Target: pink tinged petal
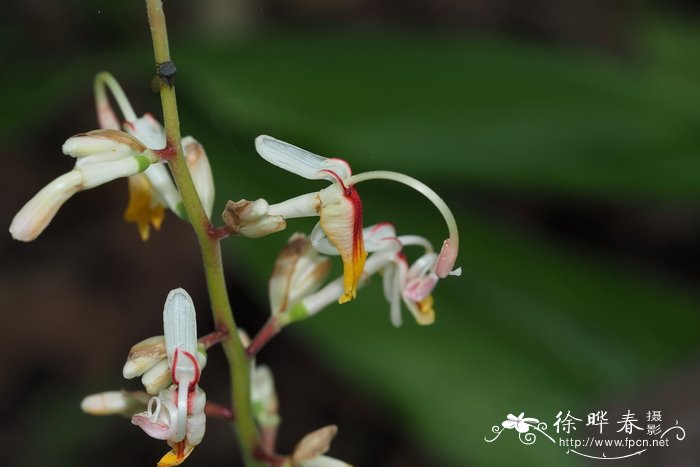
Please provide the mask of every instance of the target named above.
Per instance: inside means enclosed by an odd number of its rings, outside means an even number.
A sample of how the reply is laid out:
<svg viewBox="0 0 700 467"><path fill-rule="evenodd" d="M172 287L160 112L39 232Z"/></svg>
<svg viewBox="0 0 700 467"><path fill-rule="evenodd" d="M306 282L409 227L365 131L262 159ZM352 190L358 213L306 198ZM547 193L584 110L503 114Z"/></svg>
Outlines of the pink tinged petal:
<svg viewBox="0 0 700 467"><path fill-rule="evenodd" d="M364 248L364 242L362 232L362 206L361 201L354 187L345 187L340 184L334 184L319 193L321 201L320 223L330 242L340 253L343 263L344 291L337 302L342 304L355 298L358 283L362 273L367 254Z"/></svg>
<svg viewBox="0 0 700 467"><path fill-rule="evenodd" d="M171 439L175 432L176 428L176 424L170 415L173 415L167 404L161 400L161 396L166 397L167 393L160 396L152 398L149 403L147 411L134 415L131 420L132 424L139 426L147 434L155 439L166 440Z"/></svg>
<svg viewBox="0 0 700 467"><path fill-rule="evenodd" d="M186 439L188 444L195 446L200 443L205 433L206 425L205 406L206 408L206 394L198 387L189 393L189 402L186 432L187 432Z"/></svg>
<svg viewBox="0 0 700 467"><path fill-rule="evenodd" d="M175 426L171 426L157 419L153 419L146 413L140 413L133 416L131 420L132 424L139 426L147 434L155 439L164 440L170 439L175 434Z"/></svg>
<svg viewBox="0 0 700 467"><path fill-rule="evenodd" d="M435 272L440 278L445 278L449 275L453 275L457 276L461 275L461 268L454 270L452 269L456 261L458 254L458 243L447 238L444 242L436 263Z"/></svg>
<svg viewBox="0 0 700 467"><path fill-rule="evenodd" d="M32 199L25 204L12 220L9 230L13 238L20 241L29 242L38 237L49 224L59 209L67 200L82 188L82 176L80 172L72 171L59 177L40 190Z"/></svg>
<svg viewBox="0 0 700 467"><path fill-rule="evenodd" d="M363 229L363 235L366 252L374 252L382 249L393 248L397 250L397 251L401 249L401 244L396 237L396 230L392 223L384 222Z"/></svg>
<svg viewBox="0 0 700 467"><path fill-rule="evenodd" d="M404 289L404 295L409 299L417 302L422 300L432 293L438 281L438 277L433 274L429 274L428 276L412 279L406 285Z"/></svg>
<svg viewBox="0 0 700 467"><path fill-rule="evenodd" d="M325 158L285 142L266 135L257 136L255 141L256 149L261 156L270 163L290 172L308 179L326 179L334 182L337 176L344 180L351 175L350 167L344 160L335 158Z"/></svg>
<svg viewBox="0 0 700 467"><path fill-rule="evenodd" d="M133 122L127 122L124 124L126 131L144 143L149 149L158 150L165 148L166 144L166 137L164 128L149 112L140 118Z"/></svg>
<svg viewBox="0 0 700 467"><path fill-rule="evenodd" d="M100 128L105 129L120 130L120 125L119 120L117 117L108 101L105 100L105 103L101 105L98 104L96 109L97 113L98 121Z"/></svg>

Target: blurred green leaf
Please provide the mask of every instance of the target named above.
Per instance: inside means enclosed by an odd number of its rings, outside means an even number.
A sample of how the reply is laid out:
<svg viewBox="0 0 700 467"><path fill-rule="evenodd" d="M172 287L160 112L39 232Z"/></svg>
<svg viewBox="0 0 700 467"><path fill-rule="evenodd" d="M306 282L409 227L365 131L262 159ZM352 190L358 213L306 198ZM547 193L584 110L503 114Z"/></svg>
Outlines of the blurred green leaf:
<svg viewBox="0 0 700 467"><path fill-rule="evenodd" d="M265 132L299 141L315 141L314 149L323 154L341 155L353 161L355 168L397 166L409 172L425 171L425 159L430 159L429 174L492 189L523 189L611 198L657 198L675 200L694 199L700 190L697 174L700 164L696 148L700 98L695 88L642 67L558 49L456 37L304 37L286 36L248 42L231 47L200 47L180 50L178 59L192 102L224 128L251 134Z"/></svg>
<svg viewBox="0 0 700 467"><path fill-rule="evenodd" d="M354 384L379 395L397 415L402 428L446 465L505 465L516 457L519 465L580 465L581 461L545 440L530 448L504 438L491 445L483 441L508 413L522 412L552 424L558 410L587 410L590 403L647 380L697 349L699 336L698 298L597 258L585 258L474 216L461 206L458 194L465 185L492 190L523 190L593 197L688 200L697 198L699 160L695 151L699 96L688 86L678 86L679 78L586 56L507 43L477 42L460 38L309 38L288 36L220 48L181 49L179 63L189 78L184 86L185 126L203 140L217 170L218 196L233 199L263 197L272 202L322 187L271 167L254 155L252 137L267 132L323 155L347 157L354 169L389 168L418 175L441 192L455 194L447 201L457 208L461 228L463 277L443 280L436 291L437 324L422 329L409 322L397 331L390 326L378 279L361 291L357 301L342 307L334 306L316 318L285 331L304 339L316 355ZM427 234L437 245L446 230L427 202L400 187L361 185L367 223L390 219L402 232ZM259 240L231 239L230 258L260 292L287 234ZM290 221L289 231L309 229L312 224Z"/></svg>

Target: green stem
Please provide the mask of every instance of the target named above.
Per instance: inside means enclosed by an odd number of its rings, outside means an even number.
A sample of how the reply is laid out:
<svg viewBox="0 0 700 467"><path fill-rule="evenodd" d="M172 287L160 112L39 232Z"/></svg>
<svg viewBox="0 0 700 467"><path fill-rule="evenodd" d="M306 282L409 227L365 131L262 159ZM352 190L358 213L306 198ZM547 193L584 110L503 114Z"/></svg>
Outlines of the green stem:
<svg viewBox="0 0 700 467"><path fill-rule="evenodd" d="M252 414L250 394L250 376L249 361L239 338L228 296L224 275L220 243L217 236L210 234L214 229L200 202L185 159L181 143L180 126L174 85L161 82L160 93L165 125L167 145L175 150L176 155L169 161L169 165L200 246L213 315L218 330L225 330L229 336L221 343L229 365L231 384L231 400L235 418L233 423L239 442L246 466L264 466L265 464L257 460L254 454L259 447L259 436ZM146 0L149 23L150 23L156 65L170 61L170 56L165 19L161 0Z"/></svg>

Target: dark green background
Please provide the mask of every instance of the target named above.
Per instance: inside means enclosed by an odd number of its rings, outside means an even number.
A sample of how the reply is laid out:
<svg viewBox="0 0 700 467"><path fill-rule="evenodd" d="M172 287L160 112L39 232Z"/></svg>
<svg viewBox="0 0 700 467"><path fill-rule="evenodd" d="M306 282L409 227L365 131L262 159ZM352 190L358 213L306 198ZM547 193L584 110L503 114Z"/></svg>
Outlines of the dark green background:
<svg viewBox="0 0 700 467"><path fill-rule="evenodd" d="M700 28L694 3L576 2L502 2L471 9L451 3L336 2L328 3L167 2L183 130L204 144L215 172L218 213L228 199L264 197L271 202L324 187L268 165L254 153L253 137L266 133L324 155L346 158L356 173L377 168L405 172L431 185L453 208L460 226L462 276L441 281L435 292L436 324L420 329L406 313L402 329L391 327L379 279L363 289L353 304L330 307L316 318L289 328L258 357L277 374L282 418L280 450L287 453L302 435L325 424L338 423L341 431L330 453L356 465L573 466L588 463L543 439L525 447L509 431L491 445L483 440L510 413L535 417L551 425L560 409L584 418L589 411L609 410L611 438L622 412L664 410L664 427L677 422L687 430L687 439L614 465L688 465L698 458L700 299L697 293L700 225ZM148 438L125 420L90 418L77 409L84 393L139 385L120 379L122 360L132 343L159 332L160 309L168 289L184 285L199 304L200 334L212 327L193 235L172 215L145 246L120 218L127 199L124 180L75 196L34 245L3 240L0 276L3 383L0 410L9 465L153 465L166 445ZM37 189L72 166L59 147L69 135L95 128L91 76L103 69L111 70L126 88L138 113L159 113L159 101L148 89L154 71L145 14L140 2L77 1L13 4L0 24L0 52L3 56L1 132L3 142L2 213L5 224ZM293 230L310 231L313 221L290 221L287 232L259 240L231 238L224 245L236 317L250 333L263 323L267 314L266 282L276 254ZM426 200L402 186L376 182L360 186L367 224L391 220L400 232L425 235L438 246L446 234L442 220ZM240 465L226 424L210 420L207 438L186 465ZM226 400L226 379L221 356L214 349L202 384L212 400Z"/></svg>

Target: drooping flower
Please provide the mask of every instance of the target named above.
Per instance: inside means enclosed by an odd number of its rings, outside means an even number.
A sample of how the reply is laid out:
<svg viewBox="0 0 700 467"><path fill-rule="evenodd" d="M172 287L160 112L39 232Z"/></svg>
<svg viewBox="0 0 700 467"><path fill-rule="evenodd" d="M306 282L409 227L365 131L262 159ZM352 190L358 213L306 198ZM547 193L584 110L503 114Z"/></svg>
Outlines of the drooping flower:
<svg viewBox="0 0 700 467"><path fill-rule="evenodd" d="M157 164L152 166L142 174L129 178L129 203L124 215L126 221L136 223L140 236L145 241L150 237L150 226L158 230L164 219L164 208L167 207L182 219L186 217L181 197L164 164ZM125 131L139 139L148 147L154 150L163 150L167 144L164 128L151 114L147 113L138 118L123 90L111 74L104 72L98 74L95 79L95 87L96 107L99 123L102 128L120 129L119 120L111 105L107 92L107 88L111 92L120 110L124 120L123 126ZM214 199L214 191L213 178L207 156L201 144L190 136L185 136L181 141L186 160L196 189L207 215L211 215Z"/></svg>
<svg viewBox="0 0 700 467"><path fill-rule="evenodd" d="M147 410L132 416L132 423L141 427L148 435L157 439L166 440L172 449L160 461L158 465L163 467L180 465L190 454L196 445L200 443L204 435L206 418L204 411L207 398L198 385L201 369L197 359L197 339L195 310L191 298L184 289L174 289L167 297L164 309L165 349L170 370L172 385L150 399Z"/></svg>
<svg viewBox="0 0 700 467"><path fill-rule="evenodd" d="M62 205L77 192L89 189L119 178L135 176L161 160L158 155L133 136L117 130L96 130L69 138L63 145L64 154L75 157L76 163L73 170L57 178L42 189L20 209L13 219L9 231L16 240L28 242L38 237L49 224Z"/></svg>
<svg viewBox="0 0 700 467"><path fill-rule="evenodd" d="M265 160L281 168L308 179L324 179L330 181L331 185L319 191L306 194L275 204L268 204L265 200L232 202L228 206L224 218L233 232L245 235L250 232L252 236L262 236L285 228L287 218L319 216L320 220L312 235L315 247L323 240L339 253L343 261L343 291L338 300L341 304L353 299L367 258L367 253L362 234L362 204L354 186L360 182L375 179L391 180L410 186L428 198L438 209L446 221L449 231L449 238L443 242L443 246L432 265L432 277L443 278L450 274L459 275L459 269L452 271L458 252L459 242L457 226L453 215L442 199L431 189L421 182L403 174L386 171L375 171L352 175L350 167L345 161L335 158L328 159L266 135L256 137L256 149ZM434 280L421 277L422 282ZM428 287L421 282L422 288Z"/></svg>
<svg viewBox="0 0 700 467"><path fill-rule="evenodd" d="M390 314L392 323L396 326L400 326L402 322L400 309L402 302L420 325L433 324L435 317L433 305L432 291L438 283L439 278L434 271L438 256L427 239L413 235L397 236L394 226L386 221L363 229L363 236L367 250L371 253L366 261L363 278L368 278L380 272L383 277L383 285L385 297L390 304ZM297 306L296 315L305 317L316 314L332 302L334 296L339 293L339 284L337 280L328 284L316 293L305 297ZM317 250L325 254L332 255L337 253L317 229L311 235L311 240ZM421 246L425 251L410 267L403 249L408 246Z"/></svg>
<svg viewBox="0 0 700 467"><path fill-rule="evenodd" d="M344 291L339 300L339 304L355 299L357 286L367 254L364 249L364 243L362 237L362 203L354 186L346 182L352 174L349 164L341 159L328 159L268 136L263 135L256 138L256 149L265 160L279 167L308 179L329 180L331 185L317 192L297 197L269 208L268 215L288 218L319 215L321 227L334 247L339 251L343 261L344 275Z"/></svg>

